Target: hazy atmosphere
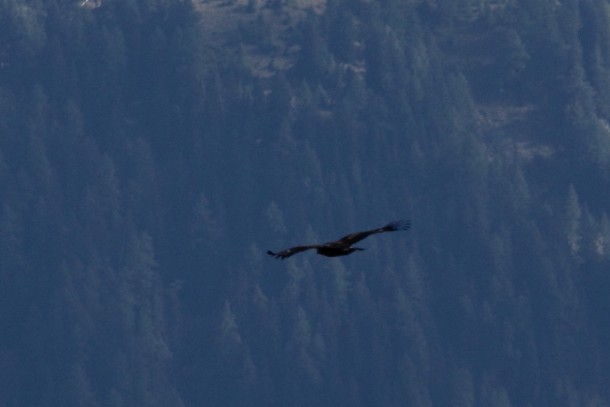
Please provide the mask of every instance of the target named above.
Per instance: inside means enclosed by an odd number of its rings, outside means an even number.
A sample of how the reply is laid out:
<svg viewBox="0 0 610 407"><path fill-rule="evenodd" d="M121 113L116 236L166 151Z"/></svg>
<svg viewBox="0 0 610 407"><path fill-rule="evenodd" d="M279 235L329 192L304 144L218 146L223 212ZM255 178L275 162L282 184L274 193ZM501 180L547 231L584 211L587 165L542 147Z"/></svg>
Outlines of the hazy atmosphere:
<svg viewBox="0 0 610 407"><path fill-rule="evenodd" d="M605 0L63 0L0 0L0 407L232 406L601 407L610 406L610 4ZM372 230L404 218L412 222L409 230L376 234L354 245L364 249L343 257L323 257L311 249L282 260L268 255L294 246L334 241L353 232Z"/></svg>

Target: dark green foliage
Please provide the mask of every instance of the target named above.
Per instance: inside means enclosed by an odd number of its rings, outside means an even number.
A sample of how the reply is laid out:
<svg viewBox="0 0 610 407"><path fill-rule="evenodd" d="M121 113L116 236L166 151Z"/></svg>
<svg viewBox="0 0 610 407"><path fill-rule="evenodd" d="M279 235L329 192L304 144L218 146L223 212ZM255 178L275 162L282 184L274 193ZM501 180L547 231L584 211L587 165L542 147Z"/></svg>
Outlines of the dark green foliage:
<svg viewBox="0 0 610 407"><path fill-rule="evenodd" d="M328 52L327 45L324 39L324 34L318 20L313 14L309 14L303 25L301 32L303 37L301 41L302 50L299 55L296 70L300 76L306 79L318 81L326 79L330 73L330 70L334 68L332 63L331 54Z"/></svg>
<svg viewBox="0 0 610 407"><path fill-rule="evenodd" d="M193 3L181 0L104 0L100 8L86 9L71 1L0 0L0 371L0 406L198 406L202 405L363 406L469 406L608 405L610 283L610 177L610 81L610 8L606 1L393 1L328 0L324 13L292 14L279 42L262 17L238 25L224 49L203 33ZM303 253L282 263L271 260L265 250L328 239L403 217L412 218L412 231L366 239L363 251L337 261ZM252 68L252 48L289 61L266 76ZM275 1L265 11L274 19L297 2ZM259 12L251 1L247 13Z"/></svg>

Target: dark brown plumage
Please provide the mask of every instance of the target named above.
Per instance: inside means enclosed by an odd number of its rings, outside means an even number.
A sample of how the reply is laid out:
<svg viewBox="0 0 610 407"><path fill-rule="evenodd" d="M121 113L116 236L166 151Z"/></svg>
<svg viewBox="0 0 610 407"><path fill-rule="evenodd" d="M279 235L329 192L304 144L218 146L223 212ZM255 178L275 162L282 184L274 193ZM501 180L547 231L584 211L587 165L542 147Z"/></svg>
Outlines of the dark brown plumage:
<svg viewBox="0 0 610 407"><path fill-rule="evenodd" d="M390 223L383 227L365 231L352 233L343 237L338 240L321 244L313 244L297 246L278 252L267 251L267 254L279 259L284 259L298 253L311 249L316 249L317 254L323 255L329 257L345 256L354 252L363 250L365 249L351 246L360 241L373 234L403 230L408 230L411 226L410 220L401 220Z"/></svg>

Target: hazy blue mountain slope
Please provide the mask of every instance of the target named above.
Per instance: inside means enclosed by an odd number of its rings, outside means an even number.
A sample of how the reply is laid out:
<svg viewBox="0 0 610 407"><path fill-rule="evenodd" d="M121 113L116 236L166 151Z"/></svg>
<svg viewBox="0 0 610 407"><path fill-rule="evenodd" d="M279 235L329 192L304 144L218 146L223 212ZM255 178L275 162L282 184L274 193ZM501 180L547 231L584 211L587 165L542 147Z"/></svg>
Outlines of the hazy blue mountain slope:
<svg viewBox="0 0 610 407"><path fill-rule="evenodd" d="M307 15L280 1L222 5L226 27L206 26L205 7L178 0L108 0L82 7L72 1L0 0L0 370L0 406L232 405L599 406L608 404L610 280L609 163L609 9L605 1L444 1L327 1ZM298 244L330 240L400 218L412 219L411 231L373 236L358 244L367 250L330 260L308 251L281 262L264 253Z"/></svg>

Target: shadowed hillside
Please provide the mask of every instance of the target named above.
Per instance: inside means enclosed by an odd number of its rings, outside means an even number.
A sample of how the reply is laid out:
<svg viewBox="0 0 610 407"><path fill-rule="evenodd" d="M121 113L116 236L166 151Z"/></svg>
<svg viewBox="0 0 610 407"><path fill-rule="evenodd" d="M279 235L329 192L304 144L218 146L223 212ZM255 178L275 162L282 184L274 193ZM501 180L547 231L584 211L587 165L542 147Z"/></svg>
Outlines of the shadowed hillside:
<svg viewBox="0 0 610 407"><path fill-rule="evenodd" d="M410 1L329 0L325 2L269 1L102 0L93 7L69 0L0 0L0 355L0 405L13 406L405 406L608 406L610 253L610 125L610 8L605 0ZM413 221L408 232L382 234L357 243L365 249L334 260L306 251L280 262L265 253L307 243L331 241L354 231L375 228L399 218Z"/></svg>

